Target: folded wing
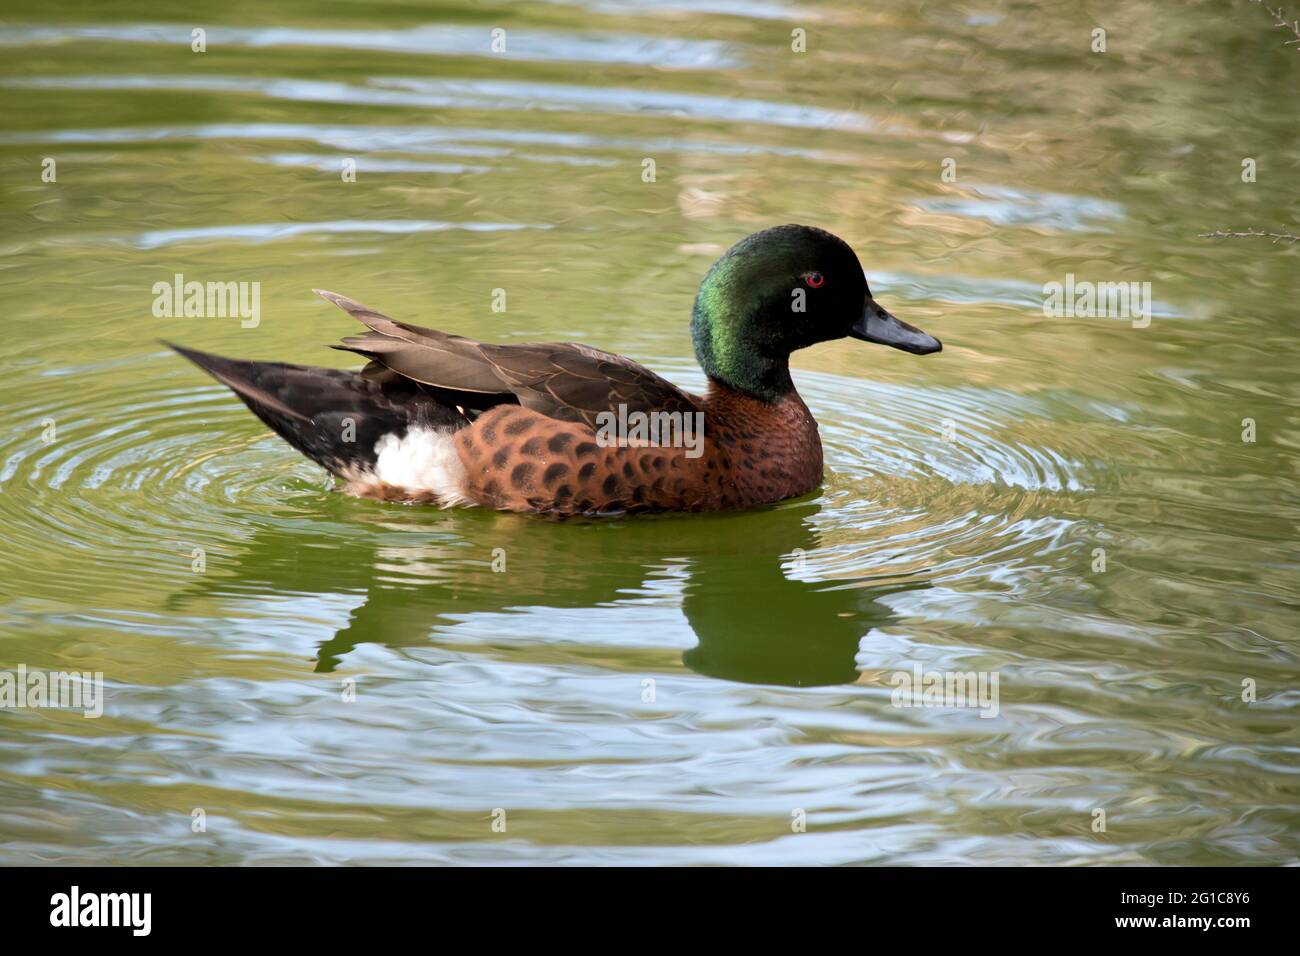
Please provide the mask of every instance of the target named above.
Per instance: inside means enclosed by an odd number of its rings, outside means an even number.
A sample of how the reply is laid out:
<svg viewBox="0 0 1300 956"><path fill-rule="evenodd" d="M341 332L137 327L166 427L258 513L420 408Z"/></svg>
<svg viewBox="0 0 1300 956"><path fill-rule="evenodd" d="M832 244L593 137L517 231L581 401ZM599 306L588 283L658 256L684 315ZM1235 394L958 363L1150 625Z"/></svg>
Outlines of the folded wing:
<svg viewBox="0 0 1300 956"><path fill-rule="evenodd" d="M462 408L470 415L498 404L513 402L560 420L586 423L597 428L596 415L624 406L627 412L688 412L697 410L696 399L666 380L627 358L574 343L541 343L494 345L393 320L355 301L328 291L314 291L368 326L369 332L346 338L334 348L355 352L371 360L363 374L382 379L397 376L421 384L439 400Z"/></svg>

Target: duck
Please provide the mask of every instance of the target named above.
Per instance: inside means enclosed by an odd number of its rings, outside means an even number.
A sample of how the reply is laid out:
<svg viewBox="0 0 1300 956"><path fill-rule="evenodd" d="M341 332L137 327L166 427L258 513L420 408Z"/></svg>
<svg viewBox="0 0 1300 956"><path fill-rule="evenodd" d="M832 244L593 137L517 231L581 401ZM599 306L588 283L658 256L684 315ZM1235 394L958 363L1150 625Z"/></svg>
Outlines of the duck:
<svg viewBox="0 0 1300 956"><path fill-rule="evenodd" d="M818 227L790 223L753 233L726 250L705 273L691 311L690 330L696 359L709 381L704 395L691 394L627 357L577 343L492 344L395 320L333 291L312 290L359 321L366 330L331 346L363 357L368 364L357 370L235 359L165 343L227 387L272 431L333 475L350 495L383 501L565 516L728 511L770 504L810 493L823 483L823 452L816 421L796 390L789 367L791 353L818 343L849 338L923 355L942 351L941 341L893 316L874 300L858 257L846 241Z"/></svg>

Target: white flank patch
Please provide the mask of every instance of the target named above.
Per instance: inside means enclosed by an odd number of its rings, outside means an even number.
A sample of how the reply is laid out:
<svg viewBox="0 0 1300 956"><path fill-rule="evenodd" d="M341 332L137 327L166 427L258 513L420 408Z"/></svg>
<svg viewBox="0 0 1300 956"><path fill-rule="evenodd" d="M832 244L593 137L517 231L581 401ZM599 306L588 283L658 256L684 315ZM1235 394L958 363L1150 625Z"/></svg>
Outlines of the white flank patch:
<svg viewBox="0 0 1300 956"><path fill-rule="evenodd" d="M466 474L453 442L453 432L428 428L411 428L400 438L393 433L382 436L375 446L377 461L373 472L374 478L386 485L412 492L434 495L443 506L474 504L465 494Z"/></svg>

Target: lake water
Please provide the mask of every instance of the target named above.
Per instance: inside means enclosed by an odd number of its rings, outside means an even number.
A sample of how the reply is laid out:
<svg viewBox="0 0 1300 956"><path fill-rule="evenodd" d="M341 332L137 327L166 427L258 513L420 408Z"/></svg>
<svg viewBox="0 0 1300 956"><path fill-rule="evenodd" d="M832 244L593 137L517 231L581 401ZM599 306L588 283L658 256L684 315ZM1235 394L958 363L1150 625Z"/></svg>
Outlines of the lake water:
<svg viewBox="0 0 1300 956"><path fill-rule="evenodd" d="M6 309L0 408L0 670L103 672L104 715L35 707L0 710L0 863L787 863L1284 864L1300 859L1300 589L1296 302L1300 244L1199 237L1212 230L1297 231L1296 51L1252 4L1140 2L1096 8L983 0L962 4L595 0L505 5L200 2L120 6L59 1L8 5L0 26L0 282ZM797 354L795 378L827 446L825 487L800 501L734 515L567 521L351 500L160 339L241 357L346 366L351 357L321 348L357 326L309 290L331 288L396 317L492 341L575 340L632 356L687 387L701 387L686 328L698 279L720 251L747 233L789 220L825 226L855 245L881 304L944 340L944 352L924 359L846 339ZM259 319L154 316L152 287L184 280L259 283ZM1045 283L1138 282L1150 317L1044 315ZM996 676L997 707L895 706L899 673Z"/></svg>

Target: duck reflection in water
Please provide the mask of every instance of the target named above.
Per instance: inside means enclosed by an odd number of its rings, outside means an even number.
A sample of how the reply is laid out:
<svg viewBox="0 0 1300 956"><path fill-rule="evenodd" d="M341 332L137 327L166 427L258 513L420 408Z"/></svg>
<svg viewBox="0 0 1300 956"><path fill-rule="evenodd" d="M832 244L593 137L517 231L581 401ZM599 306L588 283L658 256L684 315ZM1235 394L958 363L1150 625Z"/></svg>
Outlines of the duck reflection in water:
<svg viewBox="0 0 1300 956"><path fill-rule="evenodd" d="M342 501L355 517L379 522L374 534L362 534L327 517L332 533L348 532L345 556L326 542L303 548L304 529L295 523L261 529L232 561L237 573L227 579L211 573L172 602L178 606L200 593L223 598L290 593L365 596L342 628L319 646L314 670L331 673L357 645L418 646L437 642L436 627L453 625L467 615L533 607L563 610L606 607L666 575L685 576L682 611L698 642L682 656L686 667L702 675L731 681L791 686L848 685L859 678L855 660L861 639L873 629L898 620L880 598L929 585L917 580L873 585L870 578L807 580L799 560L820 546L813 520L820 506L806 499L756 511L710 516L585 520L547 520L486 512L441 513L381 506ZM655 635L648 632L640 643L653 647Z"/></svg>

